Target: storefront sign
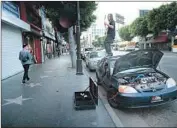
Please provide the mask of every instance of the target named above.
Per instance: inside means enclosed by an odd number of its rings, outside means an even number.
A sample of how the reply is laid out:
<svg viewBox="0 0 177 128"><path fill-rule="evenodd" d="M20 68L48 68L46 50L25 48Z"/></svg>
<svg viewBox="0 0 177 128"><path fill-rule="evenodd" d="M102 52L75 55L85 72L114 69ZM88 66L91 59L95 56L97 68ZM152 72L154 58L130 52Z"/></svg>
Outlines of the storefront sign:
<svg viewBox="0 0 177 128"><path fill-rule="evenodd" d="M2 5L3 12L4 11L5 11L13 15L18 18L20 18L19 7L13 3L9 1L6 1L2 2L3 7Z"/></svg>

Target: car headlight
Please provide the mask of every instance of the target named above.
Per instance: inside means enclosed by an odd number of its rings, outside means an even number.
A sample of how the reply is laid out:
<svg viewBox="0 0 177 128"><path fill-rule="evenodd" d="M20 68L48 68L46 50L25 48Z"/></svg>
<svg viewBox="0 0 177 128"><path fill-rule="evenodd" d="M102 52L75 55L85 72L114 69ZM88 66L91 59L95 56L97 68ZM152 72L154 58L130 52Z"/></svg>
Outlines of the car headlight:
<svg viewBox="0 0 177 128"><path fill-rule="evenodd" d="M119 92L122 93L139 93L132 87L128 86L120 85L118 89Z"/></svg>
<svg viewBox="0 0 177 128"><path fill-rule="evenodd" d="M170 88L176 86L176 83L174 79L173 78L169 78L166 82L167 87Z"/></svg>

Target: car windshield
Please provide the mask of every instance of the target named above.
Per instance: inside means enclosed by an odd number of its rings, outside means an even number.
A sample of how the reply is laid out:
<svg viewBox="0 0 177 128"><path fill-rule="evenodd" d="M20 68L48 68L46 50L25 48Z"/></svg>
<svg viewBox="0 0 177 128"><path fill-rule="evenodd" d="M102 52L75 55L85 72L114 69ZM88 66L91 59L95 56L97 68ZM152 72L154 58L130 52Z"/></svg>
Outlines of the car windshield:
<svg viewBox="0 0 177 128"><path fill-rule="evenodd" d="M135 69L130 69L123 71L114 73L114 76L117 76L123 74L125 75L126 74L136 73L134 74L139 73L150 72L154 72L154 69L150 68L133 68Z"/></svg>
<svg viewBox="0 0 177 128"><path fill-rule="evenodd" d="M151 69L153 68L136 68L132 69L129 69L118 73L129 73L134 72L134 73L146 71Z"/></svg>
<svg viewBox="0 0 177 128"><path fill-rule="evenodd" d="M90 54L90 58L100 58L105 56L106 55L105 52L101 51L99 52L91 52Z"/></svg>

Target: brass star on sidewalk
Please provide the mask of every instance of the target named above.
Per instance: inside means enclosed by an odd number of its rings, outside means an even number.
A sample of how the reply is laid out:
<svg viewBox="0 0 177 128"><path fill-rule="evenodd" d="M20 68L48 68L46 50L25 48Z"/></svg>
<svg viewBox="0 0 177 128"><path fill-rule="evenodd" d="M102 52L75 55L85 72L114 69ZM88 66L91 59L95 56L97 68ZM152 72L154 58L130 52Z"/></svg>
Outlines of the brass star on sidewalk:
<svg viewBox="0 0 177 128"><path fill-rule="evenodd" d="M43 71L46 73L50 73L54 72L50 70L48 71Z"/></svg>
<svg viewBox="0 0 177 128"><path fill-rule="evenodd" d="M41 79L50 77L48 76L40 76Z"/></svg>
<svg viewBox="0 0 177 128"><path fill-rule="evenodd" d="M35 83L37 84L31 83L26 85L30 87L32 87L30 88L37 86L43 86L39 83Z"/></svg>
<svg viewBox="0 0 177 128"><path fill-rule="evenodd" d="M22 94L21 96L14 99L3 99L8 102L4 104L1 106L9 105L10 104L14 104L12 103L22 105L23 101L32 99L34 98L22 98Z"/></svg>

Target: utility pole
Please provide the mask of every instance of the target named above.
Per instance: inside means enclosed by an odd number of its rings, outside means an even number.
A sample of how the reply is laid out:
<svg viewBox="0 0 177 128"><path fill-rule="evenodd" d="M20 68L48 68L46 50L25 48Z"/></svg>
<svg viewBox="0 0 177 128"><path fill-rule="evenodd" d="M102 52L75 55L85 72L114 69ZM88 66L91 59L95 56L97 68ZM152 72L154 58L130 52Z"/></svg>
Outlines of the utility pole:
<svg viewBox="0 0 177 128"><path fill-rule="evenodd" d="M76 75L83 75L82 61L81 57L81 53L80 40L80 12L79 1L77 1L77 23L76 27L77 25L77 30L76 34L77 40L76 39L77 43L77 62L76 60L77 64L76 71Z"/></svg>

